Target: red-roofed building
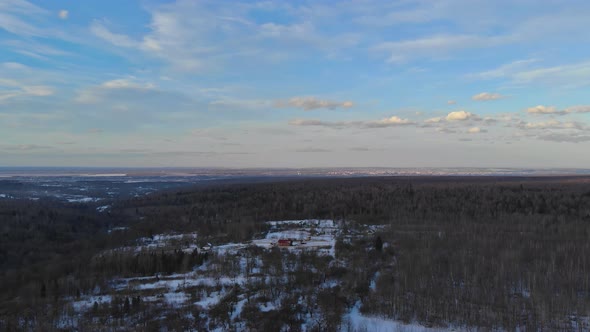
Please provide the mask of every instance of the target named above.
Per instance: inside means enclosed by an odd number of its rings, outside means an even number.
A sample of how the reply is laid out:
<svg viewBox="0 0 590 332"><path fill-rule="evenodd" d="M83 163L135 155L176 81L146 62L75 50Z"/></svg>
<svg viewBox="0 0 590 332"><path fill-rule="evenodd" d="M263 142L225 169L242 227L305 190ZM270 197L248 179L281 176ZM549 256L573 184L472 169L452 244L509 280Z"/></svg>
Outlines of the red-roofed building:
<svg viewBox="0 0 590 332"><path fill-rule="evenodd" d="M291 246L293 242L292 240L288 239L279 239L277 244L279 245L277 246Z"/></svg>

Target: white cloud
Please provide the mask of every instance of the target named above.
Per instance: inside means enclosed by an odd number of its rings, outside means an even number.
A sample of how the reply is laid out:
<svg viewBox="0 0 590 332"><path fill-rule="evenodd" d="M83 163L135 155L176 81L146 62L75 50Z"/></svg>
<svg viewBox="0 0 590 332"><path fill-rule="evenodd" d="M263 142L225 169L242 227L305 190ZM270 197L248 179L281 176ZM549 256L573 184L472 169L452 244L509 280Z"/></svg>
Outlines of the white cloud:
<svg viewBox="0 0 590 332"><path fill-rule="evenodd" d="M323 126L327 124L328 123L323 121L312 119L294 119L289 121L289 125L298 126Z"/></svg>
<svg viewBox="0 0 590 332"><path fill-rule="evenodd" d="M472 113L468 112L461 110L463 111L457 111L451 112L447 115L446 120L451 121L464 121L473 118L474 116Z"/></svg>
<svg viewBox="0 0 590 332"><path fill-rule="evenodd" d="M556 107L552 106L536 105L538 106L531 107L526 109L526 112L532 114L554 114L559 113L559 112Z"/></svg>
<svg viewBox="0 0 590 332"><path fill-rule="evenodd" d="M67 10L63 10L63 9L58 12L58 14L59 18L64 20L68 18L69 16L69 11Z"/></svg>
<svg viewBox="0 0 590 332"><path fill-rule="evenodd" d="M18 80L10 79L0 79L0 102L9 99L30 96L37 97L41 97L53 95L55 91L53 87L42 85L29 85L25 83ZM16 69L16 63L15 66Z"/></svg>
<svg viewBox="0 0 590 332"><path fill-rule="evenodd" d="M496 100L504 98L504 96L498 93L495 93L483 92L472 96L472 98L470 99L477 101L489 101Z"/></svg>
<svg viewBox="0 0 590 332"><path fill-rule="evenodd" d="M46 60L53 56L62 56L71 55L71 53L67 52L45 44L38 41L29 39L30 40L8 40L0 41L0 45L10 49L17 53L33 58L42 60Z"/></svg>
<svg viewBox="0 0 590 332"><path fill-rule="evenodd" d="M16 62L5 62L0 65L5 69L19 71L28 70L29 68L29 67L20 63Z"/></svg>
<svg viewBox="0 0 590 332"><path fill-rule="evenodd" d="M248 100L240 99L225 98L221 99L217 99L209 102L209 105L215 108L223 109L242 110L255 110L268 109L272 104L272 102L267 100L260 100L254 99Z"/></svg>
<svg viewBox="0 0 590 332"><path fill-rule="evenodd" d="M114 32L106 26L105 22L95 21L91 26L91 30L94 35L117 46L139 50L149 56L160 59L168 64L176 71L207 71L215 68L219 68L228 63L240 65L236 59L240 58L266 66L298 56L324 55L328 57L344 56L340 51L358 44L358 33L341 33L332 31L328 34L324 34L316 28L316 24L303 17L294 17L293 23L286 24L269 21L257 22L260 18L250 18L252 8L257 8L258 4L248 2L233 6L218 2L178 1L170 3L153 6L148 8L151 20L148 26L149 31L141 36L132 38L128 35Z"/></svg>
<svg viewBox="0 0 590 332"><path fill-rule="evenodd" d="M422 7L407 9L396 8L393 10L384 10L380 8L381 12L373 13L355 18L354 22L373 27L382 27L389 26L412 23L414 24L419 23L424 23L440 17L442 13L438 10L443 1L436 1L438 2L433 2L427 7Z"/></svg>
<svg viewBox="0 0 590 332"><path fill-rule="evenodd" d="M22 88L24 92L26 95L37 96L47 96L52 95L56 92L53 88L46 86L23 86Z"/></svg>
<svg viewBox="0 0 590 332"><path fill-rule="evenodd" d="M590 105L582 105L572 106L562 110L558 110L555 106L551 106L537 105L538 106L531 107L526 109L526 112L530 114L545 115L562 115L578 113L590 113Z"/></svg>
<svg viewBox="0 0 590 332"><path fill-rule="evenodd" d="M337 101L323 100L313 97L295 97L285 101L283 100L276 101L275 104L276 107L285 108L301 108L307 111L324 108L330 109L343 108L350 108L354 106L354 103L351 101Z"/></svg>
<svg viewBox="0 0 590 332"><path fill-rule="evenodd" d="M107 100L111 97L113 104L118 99L122 98L124 94L128 93L135 94L137 99L140 97L136 94L143 94L150 91L156 92L154 84L146 82L140 82L132 78L125 78L121 79L117 79L106 81L99 85L87 88L79 92L79 93L75 100L81 103L94 103ZM118 105L118 109L125 108L124 106ZM115 91L117 90L121 91L118 93Z"/></svg>
<svg viewBox="0 0 590 332"><path fill-rule="evenodd" d="M578 122L563 122L554 119L544 122L530 122L524 124L523 129L571 129L582 130L586 127L584 125Z"/></svg>
<svg viewBox="0 0 590 332"><path fill-rule="evenodd" d="M147 7L151 18L147 33L137 37L111 32L104 23L95 23L90 27L94 34L118 46L135 48L169 63L173 68L180 70L208 70L211 64L238 57L247 57L251 60L265 59L265 63L301 56L351 57L354 52L343 52L359 50L358 46L371 44L374 51L385 53L389 62L403 62L418 58L442 58L462 50L480 48L491 48L524 40L530 37L540 38L538 34L529 33L530 28L521 28L530 16L535 16L535 8L529 8L533 14L507 18L499 10L503 5L493 6L478 1L474 4L464 1L407 1L388 3L367 1L340 3L336 6L316 3L240 2L233 6L228 6L223 2L176 1ZM392 34L386 29L374 29L391 25L424 23L437 19L461 25L453 28L426 25L416 30L419 35L411 40L388 39ZM279 20L272 20L273 15L251 15L257 11L282 12L286 15ZM493 34L493 31L506 31L504 35ZM476 23L465 18L479 17ZM495 77L499 73L492 72L485 75ZM562 20L570 15L559 13ZM350 22L344 29L341 22ZM367 25L374 26L369 31ZM472 13L475 8L479 13Z"/></svg>
<svg viewBox="0 0 590 332"><path fill-rule="evenodd" d="M568 86L578 86L590 84L590 62L584 62L575 64L533 69L526 71L521 71L513 74L511 78L518 83L541 83L554 85L557 84Z"/></svg>
<svg viewBox="0 0 590 332"><path fill-rule="evenodd" d="M0 13L0 28L17 35L34 36L42 36L43 34L41 30L31 25L16 17L4 14L5 13Z"/></svg>
<svg viewBox="0 0 590 332"><path fill-rule="evenodd" d="M90 27L90 31L96 36L116 46L132 48L133 47L138 47L140 44L129 37L125 35L121 34L117 34L112 32L108 29L99 21L94 21Z"/></svg>
<svg viewBox="0 0 590 332"><path fill-rule="evenodd" d="M52 41L65 41L72 44L81 44L87 46L89 45L85 31L81 31L77 28L75 34L68 31L64 25L55 23L54 16L59 17L63 15L59 12L51 11L40 7L46 2L38 2L40 6L33 4L29 1L21 0L0 0L0 31L4 30L10 33L0 43L6 45L11 46L9 50L30 57L42 60L48 60L48 56L55 55L63 55L69 53L58 49L62 43L52 43ZM50 43L57 46L52 47L45 45Z"/></svg>
<svg viewBox="0 0 590 332"><path fill-rule="evenodd" d="M486 132L486 130L484 130L479 127L472 127L467 130L467 133L471 134L475 134L482 133Z"/></svg>
<svg viewBox="0 0 590 332"><path fill-rule="evenodd" d="M524 127L528 129L543 129L554 128L560 124L560 122L556 120L550 120L546 122L538 122L534 123L530 122L525 124Z"/></svg>
<svg viewBox="0 0 590 332"><path fill-rule="evenodd" d="M272 39L274 43L280 43L283 48L287 48L298 54L300 50L305 49L308 51L319 51L325 55L334 57L341 50L349 48L358 44L360 38L358 33L333 33L330 35L325 35L318 31L316 24L312 23L307 18L302 17L303 21L291 24L280 24L273 22L268 22L257 26L253 24L251 27L255 29L257 38L256 42Z"/></svg>
<svg viewBox="0 0 590 332"><path fill-rule="evenodd" d="M453 105L457 104L457 101L453 100L448 100L447 103L447 105Z"/></svg>
<svg viewBox="0 0 590 332"><path fill-rule="evenodd" d="M296 126L318 126L338 129L347 128L351 128L351 127L363 129L382 128L391 127L413 125L416 123L408 119L404 119L397 116L392 116L381 120L371 121L326 121L311 119L296 119L289 121L289 125Z"/></svg>
<svg viewBox="0 0 590 332"><path fill-rule="evenodd" d="M524 60L519 60L509 63L500 66L494 69L474 74L467 75L469 77L473 78L488 79L492 79L501 78L505 77L510 76L514 73L520 71L534 63L538 61L538 59L526 59Z"/></svg>
<svg viewBox="0 0 590 332"><path fill-rule="evenodd" d="M368 7L365 11L358 11L362 23L379 27L393 25L412 24L407 27L400 28L424 34L442 32L457 31L456 35L442 35L418 38L411 42L395 41L384 46L391 51L388 61L393 62L402 62L424 57L437 58L464 50L478 48L491 48L519 43L528 46L533 45L539 49L547 45L554 45L564 40L571 41L572 45L585 43L590 38L585 34L580 34L586 24L590 6L582 1L577 1L575 6L566 7L560 6L558 1L543 1L542 4L532 1L520 1L516 4L512 1L499 0L492 2L484 1L443 0L439 1L391 1L389 6L382 3L362 1L361 9ZM498 72L486 73L487 78L497 78ZM506 10L510 11L510 15L506 15Z"/></svg>
<svg viewBox="0 0 590 332"><path fill-rule="evenodd" d="M0 10L8 12L16 13L21 14L43 14L47 12L38 6L34 5L28 1L22 0L3 0L0 4Z"/></svg>
<svg viewBox="0 0 590 332"><path fill-rule="evenodd" d="M110 132L150 128L171 127L169 126L184 127L202 112L207 110L207 106L204 102L193 99L181 93L160 88L149 82L131 77L121 78L122 79L111 80L95 85L89 86L79 90L71 105L81 110L79 115L71 116L85 119L83 126L87 128L91 125L97 127L106 129Z"/></svg>
<svg viewBox="0 0 590 332"><path fill-rule="evenodd" d="M400 126L413 124L415 123L407 119L403 119L397 116L390 116L392 117L382 119L377 121L368 122L364 125L369 128L379 128L383 127Z"/></svg>
<svg viewBox="0 0 590 332"><path fill-rule="evenodd" d="M576 105L578 106L573 106L568 108L564 110L567 113L590 113L590 105Z"/></svg>
<svg viewBox="0 0 590 332"><path fill-rule="evenodd" d="M39 28L29 23L34 19L38 19L48 14L47 11L26 1L20 0L10 0L8 1L0 1L0 29L3 29L13 34L23 36L44 36L48 35L47 31Z"/></svg>
<svg viewBox="0 0 590 332"><path fill-rule="evenodd" d="M439 123L443 121L443 118L441 117L435 117L427 119L423 122L428 123Z"/></svg>
<svg viewBox="0 0 590 332"><path fill-rule="evenodd" d="M412 40L385 42L379 44L373 47L374 50L389 53L387 62L394 63L403 63L412 59L425 57L428 58L437 58L458 50L463 49L489 47L496 45L504 41L504 37L483 37L475 35L436 35L434 36L426 37Z"/></svg>
<svg viewBox="0 0 590 332"><path fill-rule="evenodd" d="M324 121L313 119L295 119L288 121L289 125L296 126L311 126L326 127L330 128L339 129L353 127L360 127L365 123L361 121Z"/></svg>
<svg viewBox="0 0 590 332"><path fill-rule="evenodd" d="M590 61L581 62L556 66L531 68L533 63L539 63L538 59L531 59L527 60L522 60L503 65L497 68L468 76L473 78L488 79L492 79L501 78L509 80L514 84L523 85L530 84L541 85L558 86L562 88L568 88L584 86L590 84Z"/></svg>
<svg viewBox="0 0 590 332"><path fill-rule="evenodd" d="M150 89L156 86L152 83L141 83L131 79L114 79L116 80L105 81L101 86L105 88L114 89Z"/></svg>
<svg viewBox="0 0 590 332"><path fill-rule="evenodd" d="M526 108L527 113L538 114L553 114L558 112L556 108L557 107L552 106L536 105L538 106L531 107L527 109Z"/></svg>
<svg viewBox="0 0 590 332"><path fill-rule="evenodd" d="M499 120L495 118L491 117L485 117L481 120L485 123L483 124L491 125L496 123L500 121Z"/></svg>
<svg viewBox="0 0 590 332"><path fill-rule="evenodd" d="M260 26L260 34L265 36L278 38L293 37L301 39L305 39L312 34L314 28L310 22L305 22L289 25L284 25L273 23L265 23Z"/></svg>

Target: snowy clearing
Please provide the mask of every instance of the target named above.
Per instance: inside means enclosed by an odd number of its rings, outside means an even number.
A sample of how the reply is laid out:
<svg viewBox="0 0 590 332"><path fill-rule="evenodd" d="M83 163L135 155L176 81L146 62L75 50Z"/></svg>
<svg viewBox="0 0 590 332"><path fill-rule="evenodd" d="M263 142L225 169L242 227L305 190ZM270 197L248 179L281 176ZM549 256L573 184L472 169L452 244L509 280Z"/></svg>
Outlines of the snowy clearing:
<svg viewBox="0 0 590 332"><path fill-rule="evenodd" d="M96 210L101 213L106 211L110 209L111 206L109 205L106 205L98 207L97 206Z"/></svg>
<svg viewBox="0 0 590 332"><path fill-rule="evenodd" d="M147 303L177 310L196 307L206 313L203 317L208 317L210 311L219 312L218 306L229 305L230 321L242 327L247 318L242 317L243 308L253 309L262 314L272 315L284 307L282 301L291 296L291 291L271 296L277 287L295 276L296 271L305 271L318 277L324 273L314 266L323 262L335 262L335 247L337 238L348 239L361 234L371 234L381 227L362 225L354 230L344 227L345 223L340 221L311 219L303 220L271 221L267 223L270 227L269 231L261 237L246 242L215 245L206 250L197 246L197 233L175 234L158 234L137 239L135 246L124 247L107 251L113 253L127 253L132 255L144 252L157 253L173 250L208 252L209 258L201 264L193 267L188 272L180 273L148 275L113 279L108 285L111 296L85 295L79 300L71 303L75 311L82 314L92 309L95 303L111 303L115 298L136 297ZM346 309L342 317L341 331L398 331L421 332L438 331L415 324L409 325L396 321L362 315L359 310L362 303L358 302L354 307ZM328 292L341 286L342 280L325 276L318 280L315 289ZM321 323L322 312L302 315L301 328L305 331ZM376 288L377 273L371 278L369 288L374 292ZM297 261L302 252L313 253L302 263ZM307 305L302 294L296 296L298 305ZM287 256L275 254L289 252L291 263L281 262ZM247 248L260 247L268 256ZM308 261L314 254L318 261ZM277 247L280 251L269 251ZM210 326L211 330L220 329ZM269 293L269 287L274 289Z"/></svg>
<svg viewBox="0 0 590 332"><path fill-rule="evenodd" d="M122 247L105 251L104 254L110 254L120 252L134 252L138 253L143 251L166 250L181 250L186 253L190 253L199 248L196 242L197 237L197 233L187 233L185 234L158 234L151 237L144 237L136 240L137 245L135 246ZM126 230L128 228L122 227L110 229L109 232Z"/></svg>
<svg viewBox="0 0 590 332"><path fill-rule="evenodd" d="M88 296L86 297L82 300L72 302L72 306L76 311L81 312L86 311L92 308L95 302L100 305L100 304L107 303L111 303L112 299L113 298L109 295L102 295L98 296Z"/></svg>
<svg viewBox="0 0 590 332"><path fill-rule="evenodd" d="M69 198L68 197L67 202L72 203L85 203L96 202L102 199L98 198L86 197L79 197L77 198Z"/></svg>
<svg viewBox="0 0 590 332"><path fill-rule="evenodd" d="M451 329L429 328L419 324L406 324L402 322L378 317L371 317L361 314L359 310L360 303L357 303L351 310L350 312L343 317L343 322L341 330L345 331L350 328L354 331L386 332L431 332L454 331Z"/></svg>
<svg viewBox="0 0 590 332"><path fill-rule="evenodd" d="M248 243L230 243L213 247L214 251L220 254L235 253L251 244L267 249L274 247L289 250L312 250L320 254L335 256L334 248L336 240L336 236L340 233L340 229L333 220L320 220L312 219L310 220L271 221L267 223L272 226L270 230L263 239L255 239ZM277 245L279 240L292 240L291 245L281 246Z"/></svg>

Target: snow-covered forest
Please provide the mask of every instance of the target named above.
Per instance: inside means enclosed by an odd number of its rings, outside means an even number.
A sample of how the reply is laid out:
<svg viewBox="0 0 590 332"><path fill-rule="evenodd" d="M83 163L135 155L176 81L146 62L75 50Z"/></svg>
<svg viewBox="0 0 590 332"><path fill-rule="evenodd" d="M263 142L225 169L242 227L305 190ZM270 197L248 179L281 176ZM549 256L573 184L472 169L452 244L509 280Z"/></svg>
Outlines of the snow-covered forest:
<svg viewBox="0 0 590 332"><path fill-rule="evenodd" d="M497 330L586 330L590 328L590 179L582 177L555 178L433 177L370 178L297 180L272 183L229 184L163 192L94 206L90 203L67 204L49 200L0 200L0 330L36 330L249 331L380 331Z"/></svg>

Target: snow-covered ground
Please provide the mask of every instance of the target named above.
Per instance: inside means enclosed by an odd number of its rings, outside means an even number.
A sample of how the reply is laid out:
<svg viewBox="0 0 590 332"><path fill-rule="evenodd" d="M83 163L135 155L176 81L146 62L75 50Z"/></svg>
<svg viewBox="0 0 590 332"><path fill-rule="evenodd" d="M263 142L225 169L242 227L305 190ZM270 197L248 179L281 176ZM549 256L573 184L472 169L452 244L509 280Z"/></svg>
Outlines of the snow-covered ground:
<svg viewBox="0 0 590 332"><path fill-rule="evenodd" d="M385 318L365 316L359 311L360 303L357 303L343 318L341 329L342 331L346 331L350 330L355 331L382 332L427 332L448 331L452 331L452 329L429 328L419 324L406 324L402 322Z"/></svg>
<svg viewBox="0 0 590 332"><path fill-rule="evenodd" d="M332 256L336 255L334 249L336 238L340 231L338 225L332 220L321 220L312 219L308 220L270 221L271 229L264 238L258 239L254 239L249 243L230 243L213 247L213 250L221 254L235 253L251 244L267 249L277 246L278 240L285 239L294 240L292 246L279 246L279 248L289 250L312 250L318 253Z"/></svg>
<svg viewBox="0 0 590 332"><path fill-rule="evenodd" d="M102 213L103 212L107 211L109 210L111 206L109 205L103 205L105 206L100 206L96 208L97 211Z"/></svg>
<svg viewBox="0 0 590 332"><path fill-rule="evenodd" d="M170 308L180 308L195 307L205 311L210 310L230 296L236 297L232 302L231 321L237 324L244 324L241 315L243 307L252 299L261 298L261 302L256 304L260 312L264 313L280 309L282 304L282 296L270 297L256 293L245 293L244 289L260 289L257 293L278 280L283 280L286 276L263 273L271 267L260 257L251 255L247 248L255 245L264 249L279 248L296 254L305 251L310 251L322 256L335 256L336 239L341 236L352 236L361 232L371 233L379 227L364 226L361 231L344 229L344 223L331 220L305 220L269 221L270 230L265 235L242 243L228 243L212 246L209 252L209 260L186 273L160 274L127 278L116 278L109 283L108 289L90 294L72 302L72 306L77 313L84 313L92 309L94 303L110 303L115 296L140 296L143 302ZM341 331L395 331L426 332L437 331L416 324L408 325L400 322L377 317L365 316L359 312L360 302L344 313ZM136 245L112 250L116 252L126 251L132 253L143 251L178 250L203 250L197 246L197 233L186 234L162 234L136 239ZM312 315L305 315L301 326L304 331L317 325L320 313ZM333 277L323 280L317 289L326 289L338 287L341 281ZM293 240L293 245L284 247L276 245L280 239ZM282 269L286 272L296 267L283 265ZM376 274L371 283L371 289L375 291Z"/></svg>
<svg viewBox="0 0 590 332"><path fill-rule="evenodd" d="M149 247L154 248L158 248L166 245L172 242L177 241L190 241L194 242L197 237L197 233L188 233L184 234L158 234L151 237L144 237L137 240L140 245Z"/></svg>
<svg viewBox="0 0 590 332"><path fill-rule="evenodd" d="M109 228L108 233L117 232L128 230L128 227L115 227L110 229Z"/></svg>
<svg viewBox="0 0 590 332"><path fill-rule="evenodd" d="M173 291L176 290L180 290L191 287L203 286L207 287L224 286L229 286L239 284L245 284L247 280L244 276L232 277L218 277L220 278L205 276L200 273L194 272L190 272L185 274L174 274L167 276L156 276L133 278L126 278L118 279L113 281L113 288L117 290L158 290L165 289Z"/></svg>
<svg viewBox="0 0 590 332"><path fill-rule="evenodd" d="M86 197L76 197L74 198L69 198L66 200L70 203L86 203L95 202L101 200L100 198Z"/></svg>
<svg viewBox="0 0 590 332"><path fill-rule="evenodd" d="M79 312L83 312L88 310L92 308L95 302L100 305L100 304L107 303L111 303L112 299L113 298L109 295L94 295L90 296L86 296L82 299L77 301L72 302L73 309Z"/></svg>
<svg viewBox="0 0 590 332"><path fill-rule="evenodd" d="M197 233L187 233L185 234L158 234L151 237L145 237L137 239L135 246L122 247L106 251L105 254L124 251L131 252L135 252L159 250L175 250L180 249L187 253L191 253L195 250L198 250L198 246L196 242L197 237ZM125 230L127 228L113 228L108 232Z"/></svg>
<svg viewBox="0 0 590 332"><path fill-rule="evenodd" d="M306 219L302 220L295 220L273 221L266 222L273 227L286 226L290 225L292 226L309 227L328 228L332 228L336 227L336 223L332 220L310 219Z"/></svg>
<svg viewBox="0 0 590 332"><path fill-rule="evenodd" d="M259 275L261 260L255 259L255 266L249 266L248 278L245 274L246 264L245 258L239 258L240 274L231 276L221 275L206 263L187 273L178 273L170 275L158 275L128 278L120 278L113 280L110 284L111 289L117 292L158 292L161 296L147 296L145 301L164 301L172 305L188 305L189 298L182 292L189 288L229 288L235 285L244 285L250 282L264 282L264 277ZM242 250L253 245L267 249L277 246L278 239L294 239L294 245L279 248L292 251L310 250L322 255L334 255L336 237L340 232L339 224L331 220L291 220L287 221L274 221L268 222L271 227L270 231L263 237L242 243L228 243L211 247L211 253L215 255L233 257ZM138 238L135 246L123 247L105 252L105 254L113 252L133 252L180 249L186 252L203 249L197 247L197 233L185 234L157 234L151 237ZM219 302L219 297L225 296L225 291L221 290L214 294L208 293L192 304L206 306ZM86 299L76 302L75 309L84 311L89 308L87 304L92 305L98 295L94 294ZM261 310L270 310L276 304L268 303L261 307ZM330 280L327 285L334 282Z"/></svg>

